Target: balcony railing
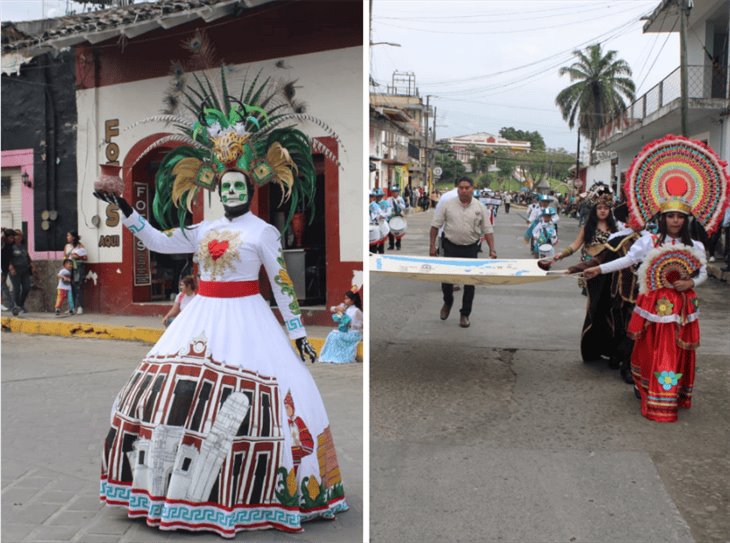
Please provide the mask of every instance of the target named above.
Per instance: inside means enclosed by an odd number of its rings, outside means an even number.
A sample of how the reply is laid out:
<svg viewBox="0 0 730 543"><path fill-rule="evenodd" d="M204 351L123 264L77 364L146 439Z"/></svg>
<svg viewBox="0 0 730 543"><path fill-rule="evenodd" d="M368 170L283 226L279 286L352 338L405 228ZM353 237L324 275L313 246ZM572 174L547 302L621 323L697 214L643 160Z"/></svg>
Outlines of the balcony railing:
<svg viewBox="0 0 730 543"><path fill-rule="evenodd" d="M408 145L397 143L388 145L387 143L383 145L383 159L386 161L407 164L408 162Z"/></svg>
<svg viewBox="0 0 730 543"><path fill-rule="evenodd" d="M635 101L619 116L614 118L599 129L598 139L599 143L618 133L626 131L669 104L681 98L681 83L680 68L677 69ZM700 66L688 66L688 99L728 99L727 67Z"/></svg>

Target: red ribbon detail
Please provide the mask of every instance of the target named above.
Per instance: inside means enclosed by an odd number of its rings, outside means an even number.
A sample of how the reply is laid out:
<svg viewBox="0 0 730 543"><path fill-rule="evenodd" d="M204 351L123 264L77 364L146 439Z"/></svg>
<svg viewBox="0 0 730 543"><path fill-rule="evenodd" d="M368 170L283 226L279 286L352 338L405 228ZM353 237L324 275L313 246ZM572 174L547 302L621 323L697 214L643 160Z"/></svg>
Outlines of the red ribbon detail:
<svg viewBox="0 0 730 543"><path fill-rule="evenodd" d="M225 282L209 281L199 280L198 294L203 296L217 298L231 298L251 296L259 293L259 284L257 280L251 281Z"/></svg>

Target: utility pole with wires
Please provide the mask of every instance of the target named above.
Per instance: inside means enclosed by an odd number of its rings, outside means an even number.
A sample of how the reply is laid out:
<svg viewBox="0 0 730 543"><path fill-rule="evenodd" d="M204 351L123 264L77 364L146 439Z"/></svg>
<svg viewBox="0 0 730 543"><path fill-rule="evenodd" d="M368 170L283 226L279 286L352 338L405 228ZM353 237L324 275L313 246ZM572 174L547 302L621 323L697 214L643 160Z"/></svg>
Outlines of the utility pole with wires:
<svg viewBox="0 0 730 543"><path fill-rule="evenodd" d="M688 69L687 46L687 22L690 11L693 6L693 0L676 0L679 9L680 29L680 68L681 120L681 134L688 138L688 104L689 100L688 93Z"/></svg>

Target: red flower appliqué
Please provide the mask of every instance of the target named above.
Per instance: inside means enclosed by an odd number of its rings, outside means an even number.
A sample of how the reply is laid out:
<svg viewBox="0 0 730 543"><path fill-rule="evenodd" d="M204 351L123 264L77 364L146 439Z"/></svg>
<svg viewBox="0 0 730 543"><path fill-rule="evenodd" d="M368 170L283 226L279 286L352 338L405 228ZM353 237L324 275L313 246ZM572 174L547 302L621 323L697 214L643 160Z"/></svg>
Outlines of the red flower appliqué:
<svg viewBox="0 0 730 543"><path fill-rule="evenodd" d="M228 249L229 243L227 240L223 241L213 240L208 243L208 249L211 256L215 261L222 256L226 251Z"/></svg>

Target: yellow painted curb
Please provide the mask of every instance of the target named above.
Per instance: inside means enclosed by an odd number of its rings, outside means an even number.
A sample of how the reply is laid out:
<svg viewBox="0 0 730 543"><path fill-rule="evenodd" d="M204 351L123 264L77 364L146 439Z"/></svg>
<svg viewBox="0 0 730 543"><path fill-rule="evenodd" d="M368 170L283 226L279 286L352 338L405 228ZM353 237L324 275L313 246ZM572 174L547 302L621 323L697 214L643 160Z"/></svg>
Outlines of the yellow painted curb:
<svg viewBox="0 0 730 543"><path fill-rule="evenodd" d="M3 317L1 321L3 331L31 334L102 339L137 341L153 344L158 341L165 330L162 329L126 326L118 326L95 323L77 322L67 322L48 320L40 320L22 319L10 317ZM317 352L321 352L325 339L316 337L308 337L309 342ZM362 360L363 352L362 341L358 346L357 357ZM291 345L296 346L293 340Z"/></svg>
<svg viewBox="0 0 730 543"><path fill-rule="evenodd" d="M10 318L5 316L2 320L2 330L22 333L57 336L138 341L149 343L155 343L163 333L161 329L138 327L130 327L81 322L67 322Z"/></svg>

